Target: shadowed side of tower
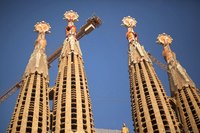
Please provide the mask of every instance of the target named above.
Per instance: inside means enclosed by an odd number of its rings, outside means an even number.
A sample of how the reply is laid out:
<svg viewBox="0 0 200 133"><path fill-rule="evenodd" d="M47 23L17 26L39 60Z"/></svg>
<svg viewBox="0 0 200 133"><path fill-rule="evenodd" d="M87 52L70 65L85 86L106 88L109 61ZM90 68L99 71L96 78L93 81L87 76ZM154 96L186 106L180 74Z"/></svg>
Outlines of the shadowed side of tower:
<svg viewBox="0 0 200 133"><path fill-rule="evenodd" d="M40 133L49 132L50 130L49 106L48 91L49 84L49 80L47 62L47 57L45 52L46 44L45 33L48 33L50 29L50 25L44 21L37 23L35 26L35 31L38 32L38 37L35 42L35 47L33 52L30 58L23 77L22 80L23 80L21 90L19 95L17 101L11 121L9 126L7 130L7 133L23 133L36 132Z"/></svg>
<svg viewBox="0 0 200 133"><path fill-rule="evenodd" d="M129 16L123 19L123 25L129 29L126 35L129 42L129 49L128 58L129 71L130 87L131 99L132 111L132 115L134 123L134 128L136 133L145 132L150 132L159 133L166 132L170 133L175 132L180 132L177 121L176 122L175 116L170 106L168 97L167 96L162 85L157 76L152 66L151 60L149 58L143 46L140 45L137 34L132 30L136 25L136 20Z"/></svg>
<svg viewBox="0 0 200 133"><path fill-rule="evenodd" d="M183 126L185 132L192 132L196 133L200 132L200 98L198 90L194 83L185 70L176 59L176 56L174 52L172 52L169 45L171 44L173 39L168 35L164 33L158 36L157 41L157 42L163 46L163 53L162 53L167 63L168 67L168 74L170 87L171 93L172 98L174 98L176 103L177 111L177 112L180 116L180 121L182 122Z"/></svg>
<svg viewBox="0 0 200 133"><path fill-rule="evenodd" d="M52 129L53 132L72 133L76 132L77 133L91 133L95 132L94 129L93 119L91 105L87 81L83 63L82 55L78 40L76 38L76 28L74 22L78 20L78 14L72 10L68 11L64 14L64 18L68 21L68 25L66 28L66 34L67 36L63 44L63 48L59 60L59 65L55 88L54 93L53 118Z"/></svg>

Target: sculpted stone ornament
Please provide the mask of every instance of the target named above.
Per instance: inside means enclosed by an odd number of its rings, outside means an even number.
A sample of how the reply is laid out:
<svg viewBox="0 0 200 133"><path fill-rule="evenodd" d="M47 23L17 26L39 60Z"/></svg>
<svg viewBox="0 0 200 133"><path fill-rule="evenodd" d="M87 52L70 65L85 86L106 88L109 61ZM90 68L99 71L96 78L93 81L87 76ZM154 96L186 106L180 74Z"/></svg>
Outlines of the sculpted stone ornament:
<svg viewBox="0 0 200 133"><path fill-rule="evenodd" d="M157 38L157 43L163 45L163 46L170 45L171 44L173 40L170 35L165 34L167 33L161 33L163 34L159 34L159 36Z"/></svg>
<svg viewBox="0 0 200 133"><path fill-rule="evenodd" d="M130 43L131 42L137 40L137 35L133 30L134 27L135 29L137 21L136 22L135 18L130 17L132 16L126 16L128 17L124 17L122 20L123 24L122 22L122 25L128 28L128 33L127 31L126 36Z"/></svg>
<svg viewBox="0 0 200 133"><path fill-rule="evenodd" d="M74 22L78 21L79 14L78 16L77 12L75 12L72 10L69 11L66 11L64 15L64 19L68 20L66 21L70 21Z"/></svg>
<svg viewBox="0 0 200 133"><path fill-rule="evenodd" d="M163 34L159 34L157 38L157 43L162 45L163 47L163 52L162 53L167 63L172 62L174 61L176 57L175 56L175 55L171 50L169 46L169 44L170 46L173 40L170 35L165 34L167 33L161 33Z"/></svg>
<svg viewBox="0 0 200 133"><path fill-rule="evenodd" d="M132 28L136 27L137 20L136 22L135 18L130 17L132 16L126 16L128 17L124 17L122 21L124 23L122 25L128 28Z"/></svg>
<svg viewBox="0 0 200 133"><path fill-rule="evenodd" d="M50 25L44 21L40 21L42 22L37 22L34 27L35 29L33 30L39 33L38 35L38 39L37 37L35 45L40 44L43 49L44 47L45 49L46 45L45 33L50 33L50 29L51 29Z"/></svg>
<svg viewBox="0 0 200 133"><path fill-rule="evenodd" d="M65 18L68 22L68 26L66 28L66 36L72 35L76 35L76 28L74 24L74 22L78 21L79 14L78 16L77 12L75 12L72 10L69 11L66 11L64 15L64 20Z"/></svg>
<svg viewBox="0 0 200 133"><path fill-rule="evenodd" d="M37 22L34 27L36 29L34 31L41 33L50 33L50 28L51 28L49 24L44 21L40 21L42 22Z"/></svg>

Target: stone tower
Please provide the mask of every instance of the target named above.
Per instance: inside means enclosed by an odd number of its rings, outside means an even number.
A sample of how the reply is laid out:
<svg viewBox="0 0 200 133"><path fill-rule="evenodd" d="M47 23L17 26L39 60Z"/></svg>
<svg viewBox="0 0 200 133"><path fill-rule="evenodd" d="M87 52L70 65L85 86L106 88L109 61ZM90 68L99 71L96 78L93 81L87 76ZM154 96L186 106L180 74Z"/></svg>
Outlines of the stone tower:
<svg viewBox="0 0 200 133"><path fill-rule="evenodd" d="M200 100L199 91L185 70L176 59L176 56L174 52L172 52L169 45L172 43L172 38L168 35L164 33L158 36L157 41L157 42L163 46L163 54L164 58L167 63L168 67L168 74L170 86L171 94L172 98L174 98L176 103L177 111L180 116L180 121L182 122L183 126L185 132L192 132L196 133L200 132Z"/></svg>
<svg viewBox="0 0 200 133"><path fill-rule="evenodd" d="M35 42L35 47L33 52L30 58L24 74L22 80L23 80L21 89L14 111L10 124L7 130L8 133L26 133L30 132L34 133L39 132L37 133L49 132L50 130L49 104L48 93L49 81L48 70L47 61L47 57L45 52L46 44L45 33L48 33L50 29L50 25L44 21L37 23L35 26L35 31L38 32L38 37Z"/></svg>
<svg viewBox="0 0 200 133"><path fill-rule="evenodd" d="M132 115L134 123L134 128L136 133L146 132L153 133L151 132L157 133L161 133L166 132L171 133L180 132L177 121L176 122L175 116L170 106L168 98L162 85L155 72L151 62L143 46L141 46L138 40L138 35L132 30L136 25L136 20L129 16L128 17L124 17L122 21L124 26L128 28L128 32L127 32L126 36L129 42L128 63L129 68L130 90L132 111Z"/></svg>
<svg viewBox="0 0 200 133"><path fill-rule="evenodd" d="M64 18L68 21L68 25L66 28L66 38L63 43L63 48L59 60L59 65L54 94L53 116L52 131L57 133L58 132L75 133L73 132L80 133L93 133L94 131L93 117L92 113L91 104L86 76L85 72L84 67L81 50L79 45L79 41L76 38L76 28L74 24L75 21L78 21L78 14L71 10L64 13Z"/></svg>

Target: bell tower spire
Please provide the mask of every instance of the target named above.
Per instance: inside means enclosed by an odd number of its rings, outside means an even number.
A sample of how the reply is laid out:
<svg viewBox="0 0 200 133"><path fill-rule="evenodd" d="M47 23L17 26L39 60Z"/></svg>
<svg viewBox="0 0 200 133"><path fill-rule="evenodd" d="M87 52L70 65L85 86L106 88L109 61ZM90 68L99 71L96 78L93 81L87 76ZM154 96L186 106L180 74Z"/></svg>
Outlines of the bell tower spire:
<svg viewBox="0 0 200 133"><path fill-rule="evenodd" d="M177 111L179 115L180 113L180 119L183 124L184 130L186 132L199 132L200 130L200 97L198 91L199 91L192 80L189 76L186 71L177 60L176 57L175 53L170 49L170 45L171 45L173 39L168 35L164 33L159 35L157 38L157 43L162 45L163 46L163 50L162 54L168 66L168 75L171 93L172 99L173 97L176 101Z"/></svg>
<svg viewBox="0 0 200 133"><path fill-rule="evenodd" d="M128 28L128 32L126 34L127 39L129 43L128 50L128 58L130 86L131 100L132 111L132 115L134 123L134 128L136 133L145 132L152 132L156 133L161 132L169 132L167 133L176 132L180 132L178 125L172 110L170 106L168 98L160 81L158 78L150 60L143 46L141 46L138 40L138 35L133 30L136 26L136 20L129 16L128 17L124 17L122 21L124 26Z"/></svg>
<svg viewBox="0 0 200 133"><path fill-rule="evenodd" d="M84 67L81 50L79 45L79 41L76 38L76 28L74 24L75 21L78 21L78 14L71 10L64 13L64 17L68 22L66 29L66 37L63 43L63 47L61 53L59 61L59 65L54 94L53 117L52 132L58 132L75 133L73 132L82 133L94 133L94 127L92 111L87 80L85 72Z"/></svg>
<svg viewBox="0 0 200 133"><path fill-rule="evenodd" d="M50 25L43 21L42 22L38 22L35 26L35 31L38 32L38 36L35 42L35 47L33 52L26 67L24 75L22 80L22 84L20 92L14 111L10 124L7 130L8 133L25 133L30 132L35 133L50 132L50 122L49 101L48 92L49 82L47 58L45 51L46 44L45 33L48 33L50 30Z"/></svg>

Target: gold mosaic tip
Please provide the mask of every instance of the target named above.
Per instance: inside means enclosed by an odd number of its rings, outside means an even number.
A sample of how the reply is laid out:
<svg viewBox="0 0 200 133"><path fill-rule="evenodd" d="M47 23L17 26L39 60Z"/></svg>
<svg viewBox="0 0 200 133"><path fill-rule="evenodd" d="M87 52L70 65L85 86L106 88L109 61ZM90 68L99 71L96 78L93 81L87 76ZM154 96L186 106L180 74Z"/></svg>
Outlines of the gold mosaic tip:
<svg viewBox="0 0 200 133"><path fill-rule="evenodd" d="M64 18L62 19L66 19L68 21L73 21L74 22L78 21L78 19L79 15L77 14L78 13L72 10L68 11L66 11L64 15Z"/></svg>
<svg viewBox="0 0 200 133"><path fill-rule="evenodd" d="M173 40L171 36L165 33L161 33L163 34L159 34L157 38L157 41L155 41L159 44L164 45L162 46L170 45L171 44Z"/></svg>
<svg viewBox="0 0 200 133"><path fill-rule="evenodd" d="M123 24L122 22L122 25L128 28L132 28L136 27L137 20L136 22L135 18L130 17L132 16L126 16L128 17L124 17L122 20Z"/></svg>
<svg viewBox="0 0 200 133"><path fill-rule="evenodd" d="M37 22L34 27L35 28L34 31L41 33L50 33L51 26L49 25L50 24L44 21L40 21L42 22Z"/></svg>

